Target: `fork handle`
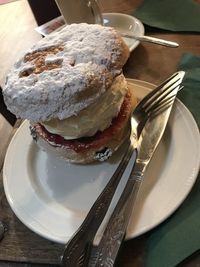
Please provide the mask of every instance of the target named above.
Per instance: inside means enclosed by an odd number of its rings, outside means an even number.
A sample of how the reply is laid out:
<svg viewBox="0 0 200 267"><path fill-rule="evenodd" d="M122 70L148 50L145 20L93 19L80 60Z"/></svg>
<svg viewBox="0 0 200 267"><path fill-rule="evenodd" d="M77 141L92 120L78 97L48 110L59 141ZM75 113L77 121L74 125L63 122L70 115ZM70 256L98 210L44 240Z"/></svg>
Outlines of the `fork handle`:
<svg viewBox="0 0 200 267"><path fill-rule="evenodd" d="M91 246L97 231L101 224L107 212L113 197L126 167L132 155L134 150L133 146L130 142L129 145L118 167L110 180L102 192L93 205L82 224L66 245L65 248L62 260L62 266L73 267L79 266L80 267L87 266L88 256L90 254Z"/></svg>

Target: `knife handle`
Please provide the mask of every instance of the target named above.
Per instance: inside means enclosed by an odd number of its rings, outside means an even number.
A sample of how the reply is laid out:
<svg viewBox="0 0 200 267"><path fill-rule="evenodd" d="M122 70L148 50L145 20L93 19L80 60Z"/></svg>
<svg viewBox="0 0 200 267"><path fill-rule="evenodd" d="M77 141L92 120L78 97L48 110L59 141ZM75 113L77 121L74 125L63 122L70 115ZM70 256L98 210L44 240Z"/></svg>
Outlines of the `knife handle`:
<svg viewBox="0 0 200 267"><path fill-rule="evenodd" d="M119 250L124 239L126 234L126 230L130 219L135 201L143 178L145 166L144 164L136 161L135 166L133 166L131 173L126 185L120 198L113 212L105 229L103 233L102 239L101 239L99 244L92 254L89 263L89 267L96 267L109 266L109 267L113 266L117 257Z"/></svg>

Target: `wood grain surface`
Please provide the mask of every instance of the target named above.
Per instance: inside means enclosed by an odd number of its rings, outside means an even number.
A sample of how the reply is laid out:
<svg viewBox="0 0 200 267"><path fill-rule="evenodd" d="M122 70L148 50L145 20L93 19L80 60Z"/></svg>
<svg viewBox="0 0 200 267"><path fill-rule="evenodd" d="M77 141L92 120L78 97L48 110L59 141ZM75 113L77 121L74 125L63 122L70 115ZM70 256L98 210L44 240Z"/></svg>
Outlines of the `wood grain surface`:
<svg viewBox="0 0 200 267"><path fill-rule="evenodd" d="M3 87L5 82L6 76L9 70L17 59L31 46L39 40L41 39L41 36L34 30L37 25L35 21L32 13L26 0L22 0L18 1L5 4L0 6L0 41L1 45L0 54L0 86Z"/></svg>

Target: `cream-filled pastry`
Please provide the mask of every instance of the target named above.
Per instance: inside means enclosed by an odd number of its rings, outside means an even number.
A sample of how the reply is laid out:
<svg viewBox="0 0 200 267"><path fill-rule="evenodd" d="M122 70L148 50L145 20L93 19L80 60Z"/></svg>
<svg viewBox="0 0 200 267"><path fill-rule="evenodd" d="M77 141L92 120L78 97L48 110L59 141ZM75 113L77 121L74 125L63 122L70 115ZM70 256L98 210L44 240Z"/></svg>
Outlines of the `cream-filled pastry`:
<svg viewBox="0 0 200 267"><path fill-rule="evenodd" d="M47 151L62 157L67 161L77 163L88 163L98 159L103 160L109 157L123 142L128 135L128 121L136 101L126 82L122 69L129 56L129 48L120 36L113 28L89 24L82 23L68 25L44 38L27 51L24 56L17 61L8 75L6 84L3 91L4 100L9 110L19 118L30 120L31 134L38 145Z"/></svg>

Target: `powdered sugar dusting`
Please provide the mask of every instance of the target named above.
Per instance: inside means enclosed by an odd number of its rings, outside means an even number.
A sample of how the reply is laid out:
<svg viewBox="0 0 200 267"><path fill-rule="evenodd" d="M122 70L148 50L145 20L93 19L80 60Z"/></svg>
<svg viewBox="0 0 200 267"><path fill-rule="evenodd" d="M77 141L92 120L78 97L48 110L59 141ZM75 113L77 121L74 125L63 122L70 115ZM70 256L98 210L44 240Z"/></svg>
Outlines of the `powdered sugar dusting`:
<svg viewBox="0 0 200 267"><path fill-rule="evenodd" d="M7 83L3 92L5 101L8 107L16 116L34 121L43 121L55 118L63 119L76 114L91 104L110 87L115 76L120 73L122 67L128 58L122 56L126 47L122 40L112 28L104 27L100 25L90 25L83 23L81 24L72 24L67 26L60 31L52 34L44 38L30 49L24 57L15 64L8 76ZM62 48L54 53L45 53L43 61L38 63L40 68L43 63L41 72L33 68L37 67L35 60L28 61L24 60L26 56L39 51L49 51L57 47ZM48 65L49 69L45 69Z"/></svg>

